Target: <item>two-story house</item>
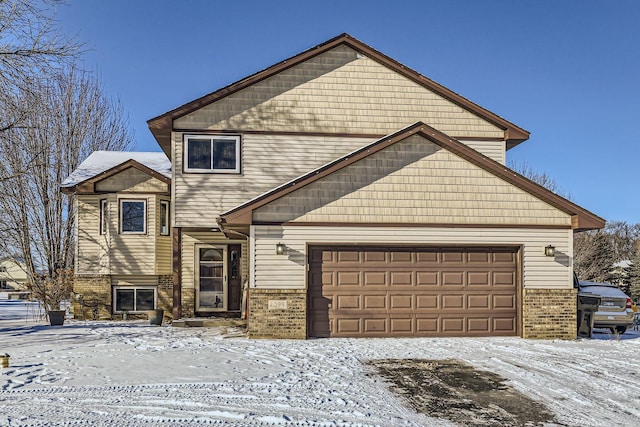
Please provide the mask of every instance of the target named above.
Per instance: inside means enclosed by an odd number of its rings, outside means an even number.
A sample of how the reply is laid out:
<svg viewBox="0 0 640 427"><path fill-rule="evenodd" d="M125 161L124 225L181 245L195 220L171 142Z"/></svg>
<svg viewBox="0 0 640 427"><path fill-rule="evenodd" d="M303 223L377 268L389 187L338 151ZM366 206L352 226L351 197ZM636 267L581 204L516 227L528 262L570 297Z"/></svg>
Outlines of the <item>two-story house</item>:
<svg viewBox="0 0 640 427"><path fill-rule="evenodd" d="M572 282L573 232L604 227L604 220L505 167L506 151L527 140L530 133L346 34L344 34L150 120L148 125L168 161L153 165L131 153L98 168L80 165L90 173L73 175L62 186L75 195L78 205L76 291L103 301L105 315L139 311L155 305L172 311L173 318L240 315L247 311L249 335L255 337L487 336L492 335L576 338L576 294Z"/></svg>

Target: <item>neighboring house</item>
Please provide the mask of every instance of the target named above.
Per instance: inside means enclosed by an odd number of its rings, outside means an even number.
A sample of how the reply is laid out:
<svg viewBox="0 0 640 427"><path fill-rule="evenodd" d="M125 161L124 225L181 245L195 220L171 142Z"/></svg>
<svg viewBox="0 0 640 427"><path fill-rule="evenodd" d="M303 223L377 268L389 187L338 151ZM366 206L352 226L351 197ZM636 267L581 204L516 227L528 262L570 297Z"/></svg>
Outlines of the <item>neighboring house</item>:
<svg viewBox="0 0 640 427"><path fill-rule="evenodd" d="M8 293L12 291L26 291L26 286L28 282L28 278L26 270L26 266L22 260L11 257L5 257L0 259L0 292L4 293Z"/></svg>
<svg viewBox="0 0 640 427"><path fill-rule="evenodd" d="M399 63L345 33L253 75L148 121L151 131L171 163L170 170L138 162L133 152L99 172L65 182L65 190L78 196L76 292L91 293L106 304L105 315L122 312L123 302L134 312L155 305L172 310L173 319L200 316L241 316L243 296L248 295L248 330L251 337L497 336L576 338L576 294L572 282L573 232L604 227L605 220L528 180L505 166L506 151L528 139L530 133ZM554 246L555 254L545 255L545 247Z"/></svg>

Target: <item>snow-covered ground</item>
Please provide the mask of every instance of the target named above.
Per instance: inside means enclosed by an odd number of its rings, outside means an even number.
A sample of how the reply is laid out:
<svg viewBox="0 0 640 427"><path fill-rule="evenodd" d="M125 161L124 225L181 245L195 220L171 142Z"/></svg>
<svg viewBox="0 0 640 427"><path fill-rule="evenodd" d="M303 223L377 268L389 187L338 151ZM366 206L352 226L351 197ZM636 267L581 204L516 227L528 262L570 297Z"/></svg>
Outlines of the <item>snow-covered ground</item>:
<svg viewBox="0 0 640 427"><path fill-rule="evenodd" d="M150 326L145 321L101 322L67 320L63 327L51 327L36 319L34 307L23 301L0 301L0 354L9 352L11 367L0 370L0 426L72 425L93 426L173 426L219 424L234 425L318 425L399 426L452 425L445 421L427 417L409 408L363 361L389 358L460 359L478 368L491 371L508 379L511 385L528 396L548 406L563 426L637 426L640 419L640 332L630 331L618 338L602 331L589 340L564 341L509 338L328 339L300 341L284 340L249 340L236 330L213 328L181 328Z"/></svg>

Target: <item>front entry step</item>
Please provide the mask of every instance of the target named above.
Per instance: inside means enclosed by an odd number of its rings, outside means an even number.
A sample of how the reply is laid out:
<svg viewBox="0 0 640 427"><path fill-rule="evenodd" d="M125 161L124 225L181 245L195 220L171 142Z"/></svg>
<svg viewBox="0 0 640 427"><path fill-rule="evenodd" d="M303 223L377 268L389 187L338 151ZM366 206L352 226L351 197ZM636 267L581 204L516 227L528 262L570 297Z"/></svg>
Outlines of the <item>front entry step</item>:
<svg viewBox="0 0 640 427"><path fill-rule="evenodd" d="M175 327L234 327L245 328L247 324L247 321L243 319L231 318L188 318L186 319L182 319L174 320L171 324Z"/></svg>

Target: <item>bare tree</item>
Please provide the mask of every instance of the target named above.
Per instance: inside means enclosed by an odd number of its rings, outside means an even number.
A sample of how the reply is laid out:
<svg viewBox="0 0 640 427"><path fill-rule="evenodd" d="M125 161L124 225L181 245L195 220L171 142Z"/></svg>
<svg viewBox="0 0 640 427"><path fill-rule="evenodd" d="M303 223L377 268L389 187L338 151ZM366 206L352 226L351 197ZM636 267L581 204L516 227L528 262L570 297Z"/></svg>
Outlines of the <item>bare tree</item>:
<svg viewBox="0 0 640 427"><path fill-rule="evenodd" d="M132 144L132 138L120 104L105 97L96 77L70 67L48 79L34 80L29 89L18 91L16 99L39 107L22 116L22 125L0 133L0 176L14 177L0 181L0 210L4 222L0 226L0 249L9 254L17 254L24 260L32 280L32 287L40 284L48 286L64 275L73 265L74 202L72 198L61 193L59 185L78 165L80 161L96 150L128 150Z"/></svg>
<svg viewBox="0 0 640 427"><path fill-rule="evenodd" d="M593 230L574 234L574 270L580 279L599 282L606 282L611 280L611 269L615 261L614 254L614 249L608 234L603 230Z"/></svg>
<svg viewBox="0 0 640 427"><path fill-rule="evenodd" d="M61 32L52 14L52 10L63 3L59 0L0 0L0 108L14 113L10 115L0 115L0 132L20 125L35 105L25 103L25 99L18 100L19 93L31 90L33 80L40 76L50 76L52 71L69 64L82 52L83 46L74 39Z"/></svg>
<svg viewBox="0 0 640 427"><path fill-rule="evenodd" d="M571 194L565 192L551 176L544 172L537 172L526 162L519 163L512 161L508 161L508 167L534 182L559 195L567 199L571 200Z"/></svg>

